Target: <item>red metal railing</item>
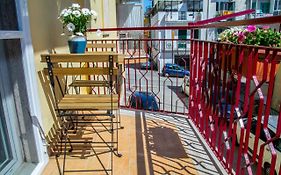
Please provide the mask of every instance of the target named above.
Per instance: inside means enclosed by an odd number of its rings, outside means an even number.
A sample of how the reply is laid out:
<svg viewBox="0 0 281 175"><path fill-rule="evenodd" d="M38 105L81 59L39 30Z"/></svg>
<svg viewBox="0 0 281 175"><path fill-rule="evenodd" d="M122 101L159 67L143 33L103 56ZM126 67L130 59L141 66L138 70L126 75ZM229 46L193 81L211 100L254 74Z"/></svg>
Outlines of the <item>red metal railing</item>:
<svg viewBox="0 0 281 175"><path fill-rule="evenodd" d="M281 159L279 154L277 169L275 167L277 155L275 150L277 145L272 144L274 140L280 139L280 128L281 130L280 112L271 109L275 79L276 65L281 60L278 53L281 53L281 49L277 49L265 47L260 47L241 45L235 45L224 43L212 42L196 40L191 40L191 64L189 111L189 115L197 126L213 150L230 174L234 168L235 174L261 174L262 168L266 168L264 164L269 164L271 174L278 173ZM269 133L268 124L269 119L275 118L276 131L273 135ZM266 156L271 156L266 163L263 156L265 147L270 151L270 155L265 151ZM267 139L262 144L260 138L263 131ZM258 64L263 66L263 72L257 71ZM257 168L255 172L252 171L252 165ZM239 148L235 146L236 142L239 142ZM251 148L252 156L248 153ZM251 125L255 119L255 126ZM240 139L236 141L238 135L240 135ZM268 94L266 99L264 94ZM267 75L270 70L270 76ZM235 159L234 154L237 154ZM261 56L263 60L260 60ZM244 66L247 66L245 70ZM254 165L257 161L257 165Z"/></svg>
<svg viewBox="0 0 281 175"><path fill-rule="evenodd" d="M281 80L276 80L277 65L279 65L281 60L281 48L262 47L243 45L235 45L227 43L211 42L191 39L190 80L189 115L196 125L201 133L224 166L227 171L232 174L262 174L262 170L271 174L281 174L281 151L280 147L281 143L280 135L281 125L281 107L275 111L271 108L275 82L281 82ZM211 27L250 25L274 23L279 22L280 16L260 19L258 20L254 19L239 21L226 22L214 24L209 24L202 26L206 28ZM198 26L199 22L192 25ZM240 144L237 148L236 143Z"/></svg>
<svg viewBox="0 0 281 175"><path fill-rule="evenodd" d="M193 121L211 148L227 171L231 174L262 174L262 170L268 170L269 174L280 174L281 160L280 154L281 144L280 136L281 130L281 109L271 109L272 102L275 82L280 81L276 79L276 71L280 61L281 48L277 48L250 46L190 39L181 40L177 39L158 39L136 39L92 40L88 42L116 43L115 51L126 56L123 62L124 67L122 71L123 86L120 101L121 107L145 109L142 99L137 99L137 91L145 92L146 99L151 94L155 99L160 112L187 114ZM194 28L198 29L211 27L232 26L255 24L275 23L280 21L281 16L246 20L240 21L222 22L217 24L201 23L194 23L189 26L160 27L132 29L133 30L159 30L190 29L192 37ZM178 75L174 77L161 75L166 69L165 63L179 63L186 69L190 70L190 81L188 87L185 80ZM157 63L158 70L148 66L148 60ZM180 92L182 83L184 92L189 86L189 97ZM132 98L136 99L136 106L132 105ZM114 29L102 29L102 31L117 31ZM141 71L142 63L144 63L144 69ZM146 107L150 103L146 101ZM276 125L274 130L272 125Z"/></svg>
<svg viewBox="0 0 281 175"><path fill-rule="evenodd" d="M170 73L163 74L166 70L165 63L177 63L186 70L188 70L189 62L187 58L189 52L188 50L189 40L171 39L116 39L114 40L88 40L88 42L93 44L96 43L114 43L115 47L113 50L125 56L125 58L121 64L123 65L122 76L123 84L121 88L120 101L120 106L128 108L147 109L153 111L165 112L183 114L187 114L188 112L187 108L188 96L180 91L186 91L186 86L181 87L184 82L184 75L180 74L174 74ZM102 49L95 49L92 51L112 51L108 48L104 48ZM96 91L97 93L101 91L97 86ZM179 56L175 60L175 56ZM100 79L104 77L96 77ZM168 77L167 74L171 74ZM142 95L139 93L145 93Z"/></svg>

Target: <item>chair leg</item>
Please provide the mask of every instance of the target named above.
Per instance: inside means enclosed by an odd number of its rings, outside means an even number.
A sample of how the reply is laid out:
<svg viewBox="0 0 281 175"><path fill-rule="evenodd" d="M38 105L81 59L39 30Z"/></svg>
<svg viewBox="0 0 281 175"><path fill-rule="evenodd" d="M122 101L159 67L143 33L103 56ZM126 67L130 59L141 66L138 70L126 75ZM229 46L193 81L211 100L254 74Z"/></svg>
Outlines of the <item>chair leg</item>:
<svg viewBox="0 0 281 175"><path fill-rule="evenodd" d="M56 159L57 167L58 167L59 175L62 175L61 168L60 167L58 157L61 155L55 155Z"/></svg>
<svg viewBox="0 0 281 175"><path fill-rule="evenodd" d="M64 149L63 162L63 173L62 171L63 174L61 175L64 175L65 170L66 158L66 148L68 135L67 134L68 132L66 128L66 130L65 133L66 131L64 138Z"/></svg>

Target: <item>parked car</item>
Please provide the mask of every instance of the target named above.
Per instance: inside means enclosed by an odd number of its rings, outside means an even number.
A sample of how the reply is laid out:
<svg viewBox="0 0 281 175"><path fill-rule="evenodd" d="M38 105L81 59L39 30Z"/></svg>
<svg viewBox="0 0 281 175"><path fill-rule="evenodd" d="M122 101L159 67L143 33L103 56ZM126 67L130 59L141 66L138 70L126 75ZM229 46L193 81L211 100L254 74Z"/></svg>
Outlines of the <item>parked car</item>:
<svg viewBox="0 0 281 175"><path fill-rule="evenodd" d="M152 93L148 92L135 91L130 97L129 102L131 104L129 104L131 108L140 109L155 111L159 111L159 108L158 103L155 97Z"/></svg>
<svg viewBox="0 0 281 175"><path fill-rule="evenodd" d="M189 95L189 76L185 76L184 79L184 80L181 87L182 87L182 92L186 94L188 97Z"/></svg>
<svg viewBox="0 0 281 175"><path fill-rule="evenodd" d="M255 136L257 124L257 117L254 117L251 123L251 126L249 139L248 150L249 154L252 154L254 147ZM270 170L271 158L271 153L269 148L267 144L264 150L263 160L262 165L264 170L264 174L269 175ZM277 154L277 159L275 167L275 174L279 174L279 169L281 161L281 137L276 140L273 141L273 145ZM278 120L278 115L269 115L268 125L268 129L272 139L273 136L274 137L276 132ZM260 134L256 137L259 137L257 155L259 155L259 148L262 144L266 142L266 136L262 128ZM241 131L241 127L239 123L237 126L236 134L237 138L237 144L239 144L241 135L240 136ZM248 127L247 126L248 119L246 117L244 120L243 118L244 127ZM262 119L262 124L263 122L263 117ZM245 142L245 137L244 140Z"/></svg>
<svg viewBox="0 0 281 175"><path fill-rule="evenodd" d="M218 108L219 112L220 115L226 117L228 123L230 120L231 111L232 107L232 104L226 103L225 100L222 100L222 102L218 104ZM238 116L235 109L234 110L234 114L233 112L234 117L233 118L234 120L238 118ZM240 113L241 115L242 113L242 108L240 104L238 108ZM246 117L247 117L247 115L243 116Z"/></svg>
<svg viewBox="0 0 281 175"><path fill-rule="evenodd" d="M162 75L165 76L175 76L180 77L189 76L190 74L191 73L187 70L186 70L182 67L176 64L172 64L169 63L165 64L165 65L162 70Z"/></svg>
<svg viewBox="0 0 281 175"><path fill-rule="evenodd" d="M157 70L157 64L153 62L149 61L148 62L142 63L140 65L140 69L151 69L151 66L153 70Z"/></svg>

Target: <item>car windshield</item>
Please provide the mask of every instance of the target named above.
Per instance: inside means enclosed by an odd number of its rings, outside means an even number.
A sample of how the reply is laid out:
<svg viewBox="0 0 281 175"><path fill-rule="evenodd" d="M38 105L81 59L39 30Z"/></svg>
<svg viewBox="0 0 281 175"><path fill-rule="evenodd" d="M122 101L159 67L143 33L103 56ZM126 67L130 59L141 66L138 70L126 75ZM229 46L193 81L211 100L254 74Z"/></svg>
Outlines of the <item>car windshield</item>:
<svg viewBox="0 0 281 175"><path fill-rule="evenodd" d="M179 66L173 66L175 70L183 70L183 68Z"/></svg>

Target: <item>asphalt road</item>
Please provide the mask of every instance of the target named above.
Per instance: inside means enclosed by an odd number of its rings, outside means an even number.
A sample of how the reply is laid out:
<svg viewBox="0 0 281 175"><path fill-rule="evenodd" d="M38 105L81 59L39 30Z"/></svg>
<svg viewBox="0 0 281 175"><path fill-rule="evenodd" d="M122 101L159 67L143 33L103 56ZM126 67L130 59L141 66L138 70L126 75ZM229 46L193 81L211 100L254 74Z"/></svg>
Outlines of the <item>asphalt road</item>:
<svg viewBox="0 0 281 175"><path fill-rule="evenodd" d="M126 67L123 82L126 86L126 90L124 92L124 85L122 88L123 95L121 98L121 104L125 104L128 105L129 97L133 92L138 91L150 92L154 94L161 110L172 112L183 113L187 113L188 100L188 96L181 92L181 86L183 82L183 78L173 77L166 77L159 75L159 71L153 70L141 70L137 68L136 69L131 67L130 68ZM124 93L126 93L126 98ZM125 100L126 99L126 103Z"/></svg>

